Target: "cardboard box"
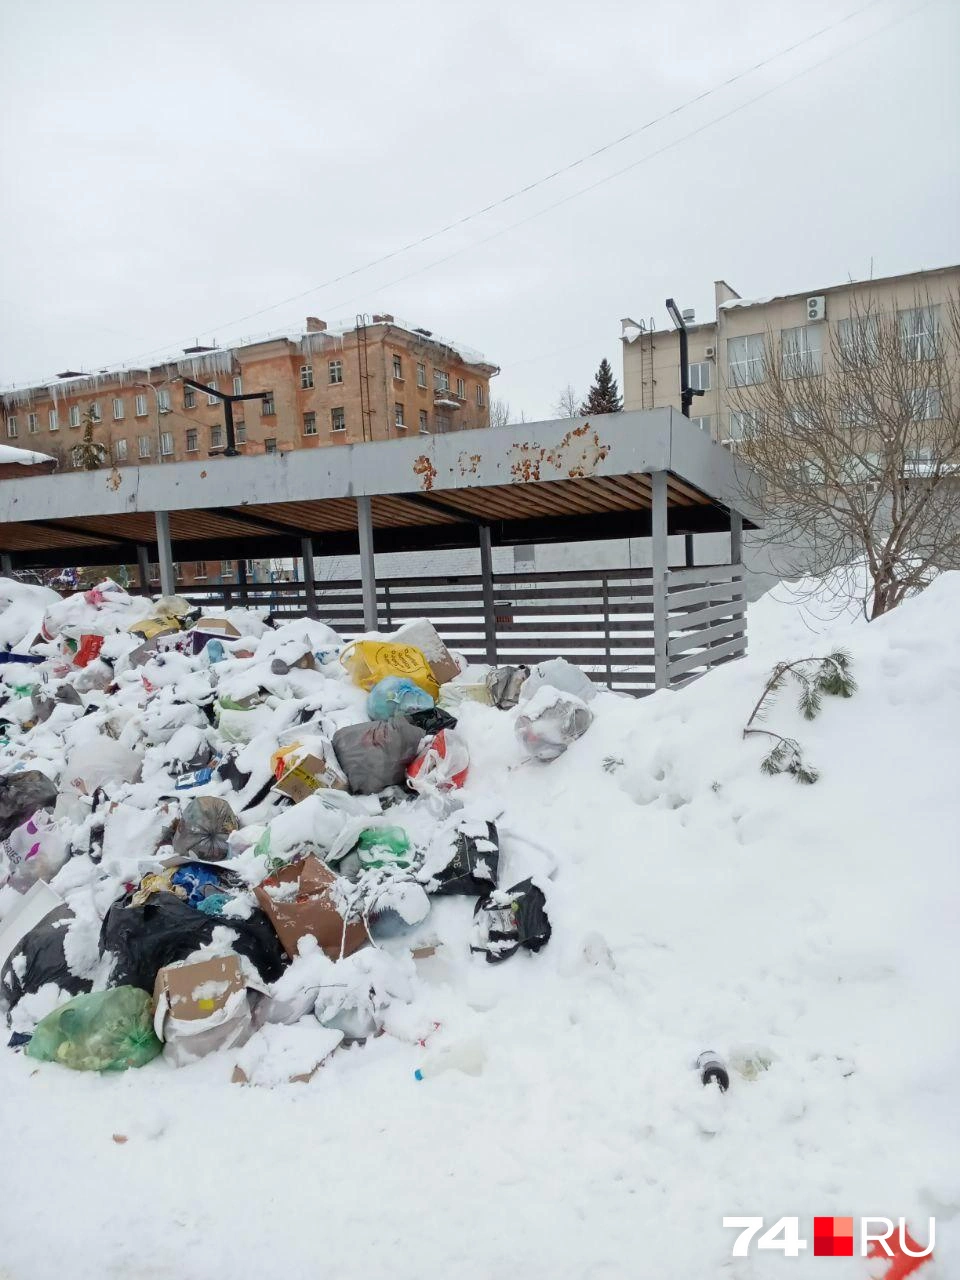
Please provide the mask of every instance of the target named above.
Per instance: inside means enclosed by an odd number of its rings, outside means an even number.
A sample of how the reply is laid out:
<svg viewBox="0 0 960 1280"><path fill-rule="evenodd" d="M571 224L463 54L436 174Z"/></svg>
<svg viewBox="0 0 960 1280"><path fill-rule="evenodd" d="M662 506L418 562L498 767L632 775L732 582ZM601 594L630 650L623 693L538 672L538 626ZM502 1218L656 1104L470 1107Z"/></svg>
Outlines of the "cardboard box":
<svg viewBox="0 0 960 1280"><path fill-rule="evenodd" d="M389 639L392 642L413 645L422 652L438 685L442 685L453 679L460 673L460 669L434 627L427 619L417 619L400 627Z"/></svg>
<svg viewBox="0 0 960 1280"><path fill-rule="evenodd" d="M243 1045L253 1031L249 991L265 992L265 988L246 979L238 956L229 955L197 962L172 965L159 969L154 994L155 1004L154 1027L157 1035L164 1043L163 1057L174 1066L185 1065L213 1052Z"/></svg>
<svg viewBox="0 0 960 1280"><path fill-rule="evenodd" d="M314 856L310 855L300 863L289 864L263 882L254 890L257 901L270 920L287 954L294 959L297 955L299 938L306 936L314 936L327 956L335 960L341 957L351 955L370 940L363 920L352 921L344 926L344 920L337 908L334 888L339 878Z"/></svg>
<svg viewBox="0 0 960 1280"><path fill-rule="evenodd" d="M290 1083L307 1083L343 1041L342 1032L324 1027L311 1016L293 1025L267 1024L254 1035L238 1054L231 1078L233 1083L273 1087Z"/></svg>
<svg viewBox="0 0 960 1280"><path fill-rule="evenodd" d="M275 784L276 789L297 803L311 795L320 788L347 790L348 786L345 775L327 759L312 752L300 755L293 751L289 756L281 758L282 771Z"/></svg>
<svg viewBox="0 0 960 1280"><path fill-rule="evenodd" d="M240 631L226 618L213 616L202 616L197 621L192 629L194 631L201 631L211 636L222 638L238 639L241 635Z"/></svg>

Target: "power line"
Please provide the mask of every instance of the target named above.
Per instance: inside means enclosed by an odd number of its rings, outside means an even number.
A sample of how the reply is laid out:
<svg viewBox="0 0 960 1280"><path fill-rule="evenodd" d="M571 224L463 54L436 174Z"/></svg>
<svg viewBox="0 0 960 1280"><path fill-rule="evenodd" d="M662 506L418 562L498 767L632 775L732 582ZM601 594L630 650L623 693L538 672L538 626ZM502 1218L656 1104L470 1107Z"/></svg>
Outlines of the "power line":
<svg viewBox="0 0 960 1280"><path fill-rule="evenodd" d="M302 299L344 281L404 254L510 203L601 155L717 94L723 90L846 24L880 4L884 0L869 0L865 4L797 41L770 54L715 85L551 172L423 236L337 276L267 306L233 319L194 330L195 334L205 335L240 324ZM109 361L106 365L127 364L158 352L169 350L175 341L137 353L123 361ZM449 259L441 258L422 269L428 269ZM551 204L543 212L557 206ZM398 280L409 279L408 274Z"/></svg>

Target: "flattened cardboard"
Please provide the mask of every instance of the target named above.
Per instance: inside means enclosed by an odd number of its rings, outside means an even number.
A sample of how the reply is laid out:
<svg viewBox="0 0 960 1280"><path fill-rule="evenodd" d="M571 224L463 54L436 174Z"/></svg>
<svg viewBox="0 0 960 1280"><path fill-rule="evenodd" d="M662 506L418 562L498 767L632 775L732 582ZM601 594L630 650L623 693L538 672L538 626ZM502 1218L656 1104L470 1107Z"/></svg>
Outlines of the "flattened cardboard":
<svg viewBox="0 0 960 1280"><path fill-rule="evenodd" d="M220 638L226 637L235 639L241 636L240 631L226 618L213 616L213 617L202 616L197 621L193 629Z"/></svg>
<svg viewBox="0 0 960 1280"><path fill-rule="evenodd" d="M206 1018L224 1007L232 994L248 987L238 956L223 956L188 964L167 966L158 971L154 994L158 1018L169 1011L177 1021L193 1021ZM209 984L217 990L203 991Z"/></svg>
<svg viewBox="0 0 960 1280"><path fill-rule="evenodd" d="M296 803L305 799L321 787L342 790L347 790L347 779L337 770L328 765L325 759L312 753L308 753L300 757L293 759L276 782L275 789L286 795Z"/></svg>
<svg viewBox="0 0 960 1280"><path fill-rule="evenodd" d="M242 1046L254 1031L249 994L251 990L265 992L265 988L245 977L239 958L231 955L162 968L158 973L155 989L154 1030L164 1044L163 1058L175 1066L187 1065L210 1053Z"/></svg>
<svg viewBox="0 0 960 1280"><path fill-rule="evenodd" d="M431 623L425 619L417 619L398 628L390 638L392 642L414 645L422 652L438 685L443 685L460 674L460 669Z"/></svg>
<svg viewBox="0 0 960 1280"><path fill-rule="evenodd" d="M366 944L370 939L362 919L348 923L344 930L344 921L337 908L330 890L339 878L312 854L301 862L285 866L255 889L257 901L270 920L287 954L294 959L297 955L299 938L306 936L314 937L327 956L335 961L342 955L349 956ZM283 902L275 900L266 889L281 884L296 884L298 888L296 900Z"/></svg>

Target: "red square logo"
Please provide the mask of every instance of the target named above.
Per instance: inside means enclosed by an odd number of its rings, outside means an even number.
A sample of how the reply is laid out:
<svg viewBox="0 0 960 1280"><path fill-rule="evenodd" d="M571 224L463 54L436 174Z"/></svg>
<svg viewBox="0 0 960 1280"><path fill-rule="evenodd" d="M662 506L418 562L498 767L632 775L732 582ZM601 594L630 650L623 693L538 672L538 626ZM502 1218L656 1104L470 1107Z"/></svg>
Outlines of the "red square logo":
<svg viewBox="0 0 960 1280"><path fill-rule="evenodd" d="M853 1217L814 1217L814 1256L853 1256Z"/></svg>

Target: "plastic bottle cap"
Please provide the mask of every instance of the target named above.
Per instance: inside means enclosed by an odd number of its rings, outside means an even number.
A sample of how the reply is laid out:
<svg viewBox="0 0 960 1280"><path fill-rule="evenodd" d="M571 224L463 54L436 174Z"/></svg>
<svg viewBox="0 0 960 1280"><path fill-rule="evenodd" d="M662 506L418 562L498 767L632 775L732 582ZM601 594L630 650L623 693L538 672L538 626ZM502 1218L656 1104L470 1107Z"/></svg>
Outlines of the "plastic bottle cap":
<svg viewBox="0 0 960 1280"><path fill-rule="evenodd" d="M424 1078L422 1070L418 1068L414 1073L415 1079L418 1081L422 1081Z"/></svg>

